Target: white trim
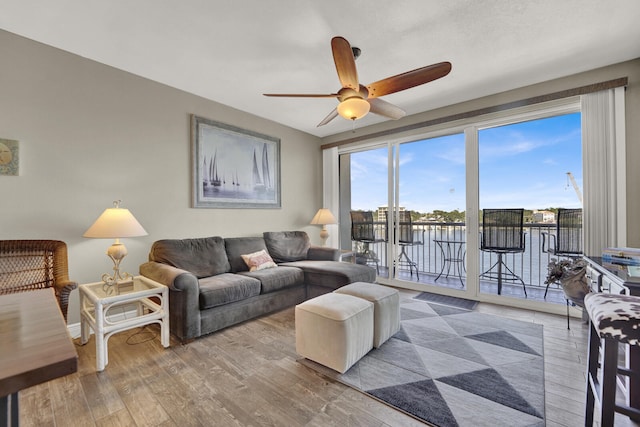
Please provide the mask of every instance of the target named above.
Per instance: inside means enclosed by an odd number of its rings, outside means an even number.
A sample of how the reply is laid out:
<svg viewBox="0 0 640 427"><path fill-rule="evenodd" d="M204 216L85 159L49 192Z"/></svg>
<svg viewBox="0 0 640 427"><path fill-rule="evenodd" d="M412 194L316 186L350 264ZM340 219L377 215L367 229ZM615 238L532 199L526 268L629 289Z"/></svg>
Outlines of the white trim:
<svg viewBox="0 0 640 427"><path fill-rule="evenodd" d="M480 296L480 268L479 253L474 250L469 250L469 248L480 248L479 235L479 166L478 127L471 126L466 128L464 132L465 136L466 203L465 223L466 237L466 252L473 256L466 256L466 292L476 297Z"/></svg>

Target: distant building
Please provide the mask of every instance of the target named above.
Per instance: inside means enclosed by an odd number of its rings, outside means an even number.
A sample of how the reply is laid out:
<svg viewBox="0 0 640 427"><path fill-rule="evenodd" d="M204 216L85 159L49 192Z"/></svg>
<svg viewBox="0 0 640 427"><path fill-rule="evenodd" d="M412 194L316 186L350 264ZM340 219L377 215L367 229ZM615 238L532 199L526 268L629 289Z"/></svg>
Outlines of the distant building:
<svg viewBox="0 0 640 427"><path fill-rule="evenodd" d="M533 221L536 223L555 223L555 213L551 211L534 210L533 215Z"/></svg>
<svg viewBox="0 0 640 427"><path fill-rule="evenodd" d="M384 205L386 206L379 206L377 209L377 218L374 220L380 222L385 221L387 212L388 212L388 206ZM399 207L400 212L401 211L406 211L405 207Z"/></svg>

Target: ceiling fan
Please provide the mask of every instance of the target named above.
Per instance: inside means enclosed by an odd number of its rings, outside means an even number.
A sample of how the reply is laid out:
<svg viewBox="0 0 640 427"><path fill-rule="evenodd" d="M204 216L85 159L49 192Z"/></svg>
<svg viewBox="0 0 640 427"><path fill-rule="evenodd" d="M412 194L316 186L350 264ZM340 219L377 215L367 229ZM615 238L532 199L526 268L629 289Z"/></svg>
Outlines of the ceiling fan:
<svg viewBox="0 0 640 427"><path fill-rule="evenodd" d="M347 40L338 36L331 39L331 46L338 76L342 87L337 93L325 94L263 94L272 97L300 97L321 98L336 97L340 102L337 107L319 123L318 127L326 124L339 115L350 120L360 119L370 112L395 120L404 116L406 112L400 108L379 98L379 97L408 89L446 76L451 70L451 62L442 62L413 70L377 81L366 86L361 85L358 80L355 61L361 50L351 46Z"/></svg>

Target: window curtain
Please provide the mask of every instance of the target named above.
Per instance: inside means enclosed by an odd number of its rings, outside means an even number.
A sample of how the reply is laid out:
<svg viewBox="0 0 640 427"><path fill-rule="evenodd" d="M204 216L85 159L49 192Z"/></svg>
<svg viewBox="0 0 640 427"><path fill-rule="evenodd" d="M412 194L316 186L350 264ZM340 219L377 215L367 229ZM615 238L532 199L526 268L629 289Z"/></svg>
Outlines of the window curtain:
<svg viewBox="0 0 640 427"><path fill-rule="evenodd" d="M626 182L624 86L613 89L582 95L581 100L584 181L583 186L584 202L583 211L584 253L589 256L601 256L603 248L626 246Z"/></svg>
<svg viewBox="0 0 640 427"><path fill-rule="evenodd" d="M339 187L338 154L338 147L323 150L323 207L328 208L336 218L340 222L339 207ZM339 248L339 224L327 225L327 230L329 234L326 244L327 247Z"/></svg>

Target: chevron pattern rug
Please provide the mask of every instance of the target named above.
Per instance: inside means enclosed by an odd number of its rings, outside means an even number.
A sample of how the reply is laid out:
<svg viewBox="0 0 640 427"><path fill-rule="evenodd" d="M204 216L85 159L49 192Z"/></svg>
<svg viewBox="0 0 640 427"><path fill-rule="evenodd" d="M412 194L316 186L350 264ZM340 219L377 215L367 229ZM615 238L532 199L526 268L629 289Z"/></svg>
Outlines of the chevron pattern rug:
<svg viewBox="0 0 640 427"><path fill-rule="evenodd" d="M493 316L443 305L405 299L401 304L401 330L378 349L373 349L343 375L307 359L300 359L300 362L325 375L374 397L427 423L438 426L545 426L544 389L543 330L541 325Z"/></svg>

